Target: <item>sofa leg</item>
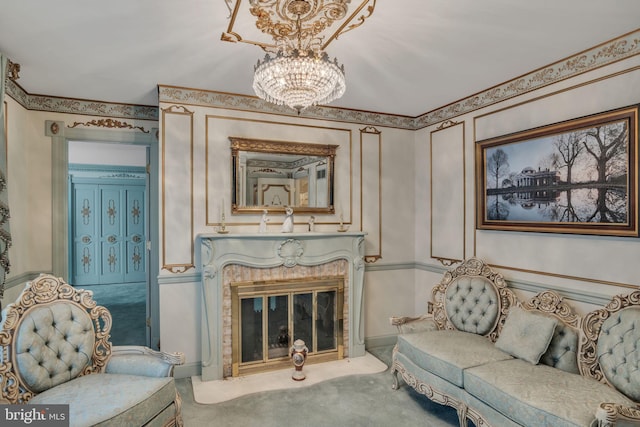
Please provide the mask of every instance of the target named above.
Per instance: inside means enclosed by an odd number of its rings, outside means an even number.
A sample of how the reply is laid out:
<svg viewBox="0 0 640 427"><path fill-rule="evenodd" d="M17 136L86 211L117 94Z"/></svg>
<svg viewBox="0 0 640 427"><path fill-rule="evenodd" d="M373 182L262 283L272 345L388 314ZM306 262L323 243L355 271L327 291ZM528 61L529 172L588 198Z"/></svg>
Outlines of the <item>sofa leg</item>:
<svg viewBox="0 0 640 427"><path fill-rule="evenodd" d="M391 369L391 373L393 380L392 389L394 390L398 390L399 386L398 375L398 371L394 368Z"/></svg>
<svg viewBox="0 0 640 427"><path fill-rule="evenodd" d="M468 427L467 418L467 409L468 409L467 405L460 403L456 408L457 414L459 419L459 423L460 427Z"/></svg>

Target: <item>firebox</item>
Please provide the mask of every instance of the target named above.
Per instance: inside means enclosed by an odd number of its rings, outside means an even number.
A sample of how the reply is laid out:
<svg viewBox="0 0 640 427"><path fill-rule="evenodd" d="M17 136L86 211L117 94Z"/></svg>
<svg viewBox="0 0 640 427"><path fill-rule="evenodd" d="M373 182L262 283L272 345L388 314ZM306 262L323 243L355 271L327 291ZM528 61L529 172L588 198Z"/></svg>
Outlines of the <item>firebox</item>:
<svg viewBox="0 0 640 427"><path fill-rule="evenodd" d="M344 358L343 332L344 276L325 278L312 278L266 281L231 282L232 375L237 376L275 369L290 367L289 350L295 340L302 339L308 347L307 363L335 360Z"/></svg>

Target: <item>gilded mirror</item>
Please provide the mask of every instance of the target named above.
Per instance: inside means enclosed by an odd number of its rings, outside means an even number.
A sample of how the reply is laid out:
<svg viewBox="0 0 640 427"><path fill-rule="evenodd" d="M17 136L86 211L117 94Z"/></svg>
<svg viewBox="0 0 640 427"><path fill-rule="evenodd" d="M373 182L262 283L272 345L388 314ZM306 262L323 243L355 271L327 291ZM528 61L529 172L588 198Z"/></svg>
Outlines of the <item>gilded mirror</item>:
<svg viewBox="0 0 640 427"><path fill-rule="evenodd" d="M235 137L230 137L232 168L232 213L260 213L265 209L271 212L284 212L285 206L292 206L295 213L334 213L334 167L337 145L314 144L306 143L250 139Z"/></svg>

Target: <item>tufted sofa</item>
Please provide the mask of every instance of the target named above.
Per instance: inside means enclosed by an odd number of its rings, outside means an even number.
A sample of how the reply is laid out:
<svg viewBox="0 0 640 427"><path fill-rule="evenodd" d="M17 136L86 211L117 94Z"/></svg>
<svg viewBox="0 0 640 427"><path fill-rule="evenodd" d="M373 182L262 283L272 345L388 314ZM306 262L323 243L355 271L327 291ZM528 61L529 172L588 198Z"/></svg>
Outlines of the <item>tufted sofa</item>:
<svg viewBox="0 0 640 427"><path fill-rule="evenodd" d="M27 285L17 300L3 310L0 325L0 389L2 402L14 404L69 404L69 426L111 425L130 426L167 426L182 425L181 402L173 377L173 366L184 362L184 354L158 352L143 346L112 347L109 338L112 319L107 309L96 304L90 291L78 290L51 275L41 275Z"/></svg>
<svg viewBox="0 0 640 427"><path fill-rule="evenodd" d="M503 277L479 259L471 258L445 274L442 280L433 290L433 301L429 303L429 314L419 317L393 317L390 322L398 327L399 335L392 357L393 389L399 388L398 377L433 401L456 408L461 427L470 420L477 426L581 426L585 427L640 425L640 291L614 298L610 304L581 318L560 296L551 291L545 291L524 302L520 302L514 293L507 287Z"/></svg>

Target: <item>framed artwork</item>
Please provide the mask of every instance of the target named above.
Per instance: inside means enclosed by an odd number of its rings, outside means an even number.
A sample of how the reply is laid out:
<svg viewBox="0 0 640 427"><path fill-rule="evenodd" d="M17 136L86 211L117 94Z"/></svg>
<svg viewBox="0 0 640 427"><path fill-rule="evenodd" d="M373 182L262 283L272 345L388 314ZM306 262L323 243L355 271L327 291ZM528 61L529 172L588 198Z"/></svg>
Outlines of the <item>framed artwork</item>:
<svg viewBox="0 0 640 427"><path fill-rule="evenodd" d="M638 236L638 106L633 106L476 142L476 225L477 229L565 233L618 236Z"/></svg>

